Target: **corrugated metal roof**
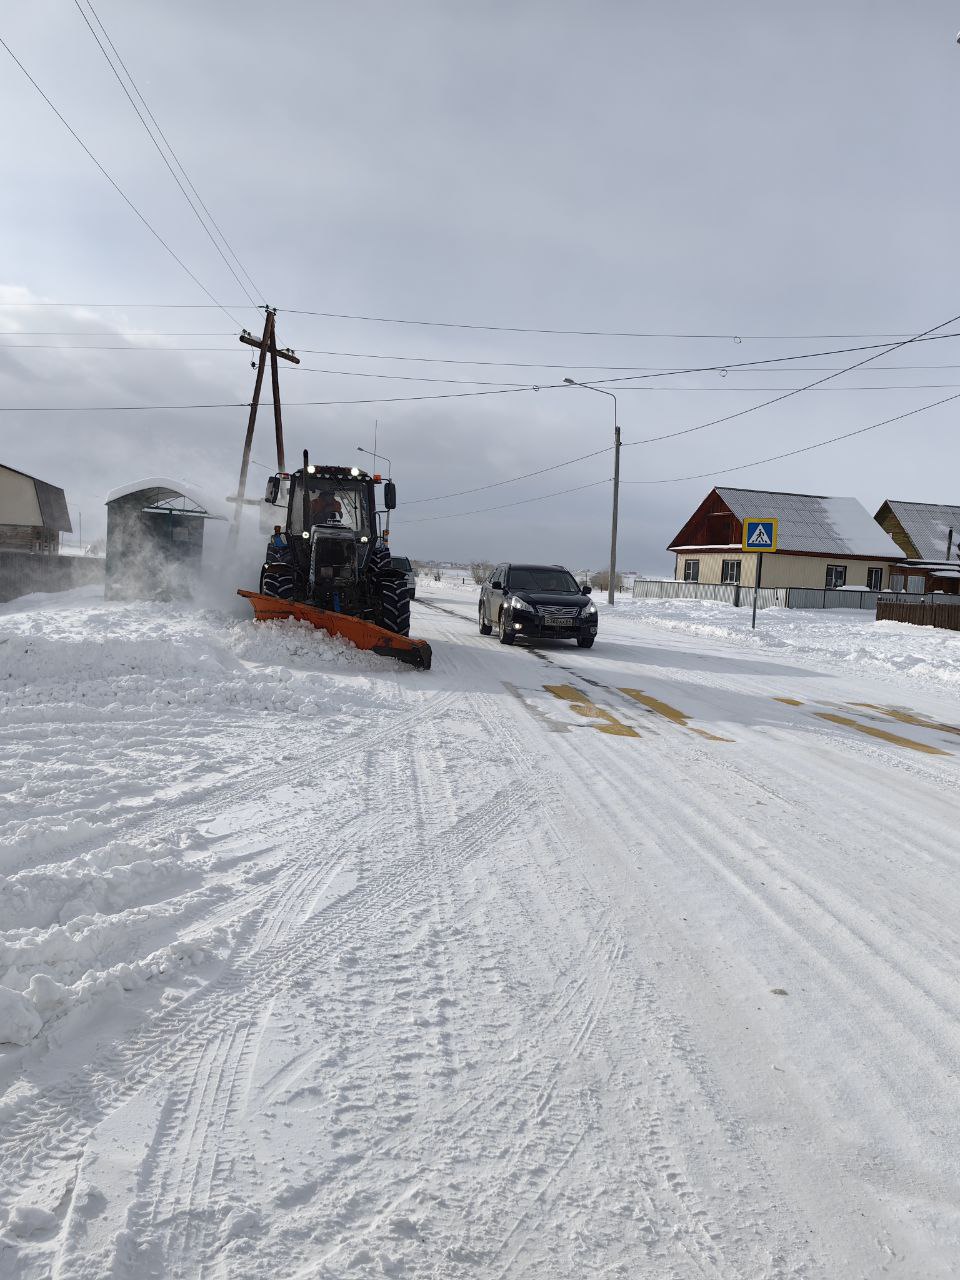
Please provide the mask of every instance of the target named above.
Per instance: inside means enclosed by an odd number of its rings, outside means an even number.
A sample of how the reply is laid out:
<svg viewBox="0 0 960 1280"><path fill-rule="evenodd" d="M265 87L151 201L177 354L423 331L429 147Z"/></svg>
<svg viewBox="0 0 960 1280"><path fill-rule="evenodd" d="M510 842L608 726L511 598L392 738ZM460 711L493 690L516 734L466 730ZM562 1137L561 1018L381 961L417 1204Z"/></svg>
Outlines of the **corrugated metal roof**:
<svg viewBox="0 0 960 1280"><path fill-rule="evenodd" d="M953 529L953 537L951 558L957 555L960 538L960 506L933 504L888 500L888 505L902 526L921 559L941 562L946 558L949 530Z"/></svg>
<svg viewBox="0 0 960 1280"><path fill-rule="evenodd" d="M4 464L0 464L0 470L9 472L31 482L33 486L43 528L63 532L73 532L63 489Z"/></svg>
<svg viewBox="0 0 960 1280"><path fill-rule="evenodd" d="M857 499L849 497L833 497L722 487L716 492L740 521L750 518L776 518L778 522L778 549L822 555L873 557L880 560L902 559L904 554Z"/></svg>

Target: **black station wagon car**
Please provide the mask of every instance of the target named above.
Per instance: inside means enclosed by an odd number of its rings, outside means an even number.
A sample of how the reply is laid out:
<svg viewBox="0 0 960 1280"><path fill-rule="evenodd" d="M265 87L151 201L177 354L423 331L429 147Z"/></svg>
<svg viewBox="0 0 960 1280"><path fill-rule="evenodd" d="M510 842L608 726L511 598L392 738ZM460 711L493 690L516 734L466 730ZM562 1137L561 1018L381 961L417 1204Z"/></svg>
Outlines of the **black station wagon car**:
<svg viewBox="0 0 960 1280"><path fill-rule="evenodd" d="M482 584L479 605L479 630L482 635L488 635L496 628L500 643L510 645L519 637L534 639L576 639L578 646L589 649L596 638L598 620L596 607L589 599L590 585L581 586L567 569L557 566L506 563L496 566Z"/></svg>

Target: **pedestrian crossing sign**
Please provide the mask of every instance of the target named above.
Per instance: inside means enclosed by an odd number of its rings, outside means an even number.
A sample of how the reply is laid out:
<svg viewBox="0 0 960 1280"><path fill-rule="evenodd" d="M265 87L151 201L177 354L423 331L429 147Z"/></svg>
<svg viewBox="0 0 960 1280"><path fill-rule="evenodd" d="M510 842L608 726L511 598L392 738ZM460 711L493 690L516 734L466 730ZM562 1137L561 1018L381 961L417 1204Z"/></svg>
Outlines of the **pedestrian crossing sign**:
<svg viewBox="0 0 960 1280"><path fill-rule="evenodd" d="M744 551L752 552L769 553L775 552L777 547L777 531L778 521L774 517L765 519L744 519L743 524L743 537L742 546Z"/></svg>

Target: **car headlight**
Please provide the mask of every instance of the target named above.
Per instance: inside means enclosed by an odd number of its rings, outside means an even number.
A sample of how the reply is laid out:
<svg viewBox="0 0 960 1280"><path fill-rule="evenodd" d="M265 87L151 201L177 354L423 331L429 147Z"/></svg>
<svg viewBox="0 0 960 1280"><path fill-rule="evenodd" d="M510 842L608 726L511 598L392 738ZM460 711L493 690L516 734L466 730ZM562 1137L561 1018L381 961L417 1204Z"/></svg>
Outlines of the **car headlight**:
<svg viewBox="0 0 960 1280"><path fill-rule="evenodd" d="M597 608L593 603L589 603L582 611L584 616L591 616L597 614Z"/></svg>
<svg viewBox="0 0 960 1280"><path fill-rule="evenodd" d="M512 596L508 602L508 606L512 612L527 612L532 613L535 611L532 605L528 602L516 596Z"/></svg>

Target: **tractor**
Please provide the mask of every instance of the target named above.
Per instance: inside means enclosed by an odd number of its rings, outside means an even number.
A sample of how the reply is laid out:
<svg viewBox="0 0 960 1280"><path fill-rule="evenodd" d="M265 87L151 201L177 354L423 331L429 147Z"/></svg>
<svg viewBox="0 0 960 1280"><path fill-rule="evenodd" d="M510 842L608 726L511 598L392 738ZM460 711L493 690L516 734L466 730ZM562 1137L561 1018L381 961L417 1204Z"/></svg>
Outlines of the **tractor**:
<svg viewBox="0 0 960 1280"><path fill-rule="evenodd" d="M268 479L264 503L285 510L284 522L274 524L260 575L259 593L240 591L252 602L258 619L297 616L331 633L345 636L359 646L423 668L430 666L430 647L423 641L409 639L410 605L405 574L392 566L387 541L378 524L377 486L383 483L383 505L386 513L396 508L396 485L357 468L311 464L305 450L302 469L292 473L279 472Z"/></svg>

